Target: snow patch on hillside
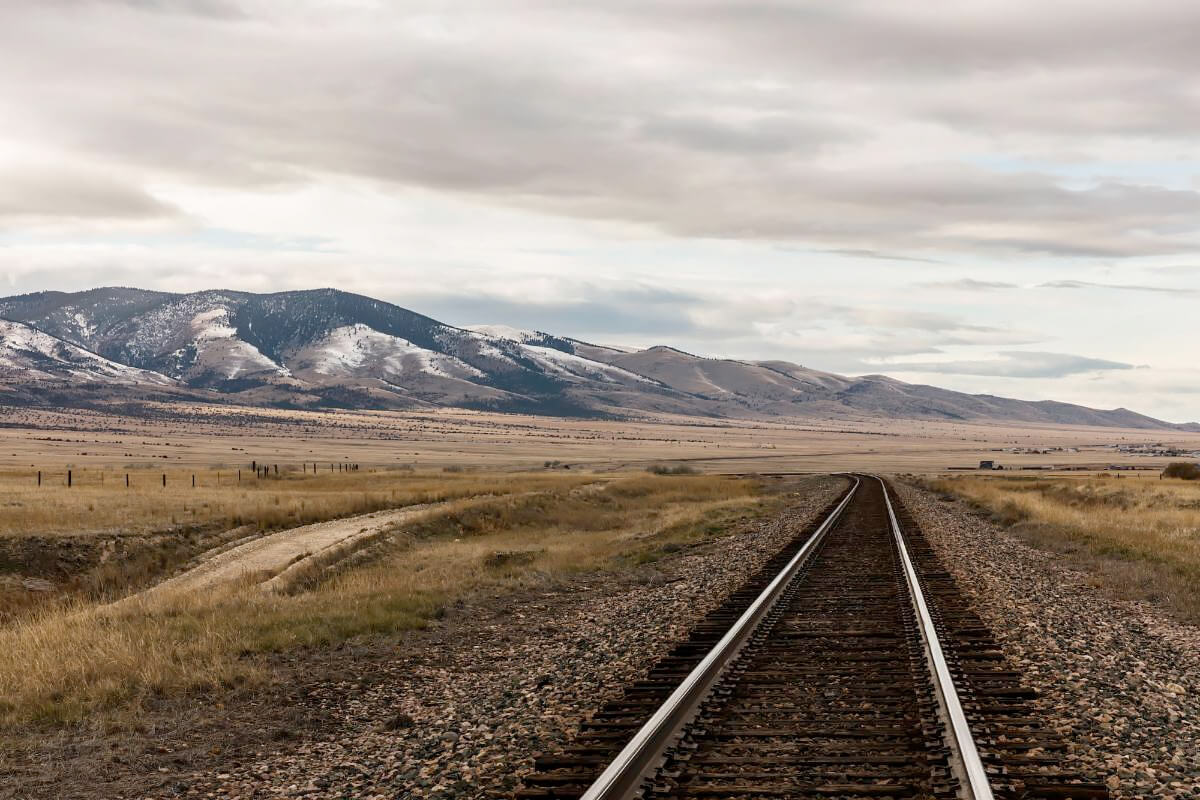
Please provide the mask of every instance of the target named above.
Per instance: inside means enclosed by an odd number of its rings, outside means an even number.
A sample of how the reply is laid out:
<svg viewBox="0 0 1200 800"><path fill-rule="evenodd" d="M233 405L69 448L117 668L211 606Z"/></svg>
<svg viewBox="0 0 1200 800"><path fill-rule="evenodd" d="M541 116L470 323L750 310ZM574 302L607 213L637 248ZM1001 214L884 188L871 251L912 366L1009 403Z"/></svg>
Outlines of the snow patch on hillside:
<svg viewBox="0 0 1200 800"><path fill-rule="evenodd" d="M347 377L367 373L389 381L416 372L450 379L484 378L486 374L455 357L424 348L404 339L379 332L362 323L336 328L319 341L299 352L292 362L295 369L332 377Z"/></svg>
<svg viewBox="0 0 1200 800"><path fill-rule="evenodd" d="M190 326L196 341L214 339L231 338L236 335L236 329L229 324L229 310L223 306L199 313L192 318Z"/></svg>
<svg viewBox="0 0 1200 800"><path fill-rule="evenodd" d="M592 344L531 329L522 329L500 324L479 324L466 326L463 329L494 338L505 339L522 344L545 347L548 340L564 343L574 348L582 346L621 353L629 353L638 352L637 348L621 346Z"/></svg>
<svg viewBox="0 0 1200 800"><path fill-rule="evenodd" d="M546 345L548 341L563 341L542 332L516 328L504 325L487 324L467 326L463 330L476 341L480 354L513 363L513 357L518 356L532 362L545 373L572 382L593 380L608 383L627 383L655 384L653 381L629 371Z"/></svg>
<svg viewBox="0 0 1200 800"><path fill-rule="evenodd" d="M90 341L94 336L96 332L96 327L90 319L84 314L76 310L72 317L72 319L77 329L79 337L85 341Z"/></svg>
<svg viewBox="0 0 1200 800"><path fill-rule="evenodd" d="M541 340L545 338L545 334L537 331L517 328L505 325L492 324L466 326L464 329L493 338L508 339L522 344Z"/></svg>
<svg viewBox="0 0 1200 800"><path fill-rule="evenodd" d="M189 324L197 354L192 372L207 374L215 373L229 379L266 372L283 377L291 377L287 368L273 361L251 344L236 337L237 332L231 323L229 309L223 305L195 313Z"/></svg>
<svg viewBox="0 0 1200 800"><path fill-rule="evenodd" d="M553 348L523 344L522 351L547 371L563 377L579 378L614 383L625 383L630 382L653 384L651 380L624 369L563 352Z"/></svg>
<svg viewBox="0 0 1200 800"><path fill-rule="evenodd" d="M498 339L490 335L463 328L461 332L466 339L473 343L478 354L483 357L493 359L509 365L517 366L517 362L512 357L510 351L504 348L514 348L515 343L510 340L503 338ZM438 336L439 343L448 344L454 344L448 341L444 332Z"/></svg>
<svg viewBox="0 0 1200 800"><path fill-rule="evenodd" d="M66 380L109 381L123 383L151 383L163 385L173 383L169 378L158 373L127 366L113 361L23 324L0 319L0 375L17 380Z"/></svg>

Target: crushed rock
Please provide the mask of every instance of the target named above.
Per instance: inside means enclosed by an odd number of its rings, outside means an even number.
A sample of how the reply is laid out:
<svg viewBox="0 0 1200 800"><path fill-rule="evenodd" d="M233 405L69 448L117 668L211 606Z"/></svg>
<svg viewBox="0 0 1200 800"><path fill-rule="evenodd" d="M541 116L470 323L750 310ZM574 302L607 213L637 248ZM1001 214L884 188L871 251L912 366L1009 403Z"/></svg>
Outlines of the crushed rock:
<svg viewBox="0 0 1200 800"><path fill-rule="evenodd" d="M1066 764L1096 781L1107 782L1114 798L1200 798L1200 628L1175 623L1161 610L1146 604L1111 599L1089 584L1087 575L1064 566L1055 554L1031 548L1000 527L976 515L963 501L947 502L935 494L912 485L897 484L899 494L937 552L1003 646L1006 656L1023 675L1026 684L1040 692L1046 722L1072 744Z"/></svg>

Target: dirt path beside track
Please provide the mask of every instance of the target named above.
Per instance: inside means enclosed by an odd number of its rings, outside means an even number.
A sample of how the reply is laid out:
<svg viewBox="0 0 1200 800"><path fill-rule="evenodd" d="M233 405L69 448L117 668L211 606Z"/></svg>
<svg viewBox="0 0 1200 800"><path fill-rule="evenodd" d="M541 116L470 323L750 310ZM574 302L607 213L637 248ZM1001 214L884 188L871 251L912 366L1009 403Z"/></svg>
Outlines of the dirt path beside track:
<svg viewBox="0 0 1200 800"><path fill-rule="evenodd" d="M202 558L199 564L134 597L144 599L162 596L168 593L201 591L225 583L248 580L270 584L284 573L302 567L314 559L328 555L340 549L348 553L360 541L401 525L427 518L452 506L461 507L465 501L450 501L409 506L399 509L375 512L293 528L246 540L231 547L222 548Z"/></svg>

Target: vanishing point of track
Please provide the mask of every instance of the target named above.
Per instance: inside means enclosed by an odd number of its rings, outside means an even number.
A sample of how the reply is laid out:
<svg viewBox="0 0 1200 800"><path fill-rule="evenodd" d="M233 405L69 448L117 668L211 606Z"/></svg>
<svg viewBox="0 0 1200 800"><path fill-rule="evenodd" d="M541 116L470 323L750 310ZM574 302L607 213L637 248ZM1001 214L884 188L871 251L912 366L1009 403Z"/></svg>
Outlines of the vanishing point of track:
<svg viewBox="0 0 1200 800"><path fill-rule="evenodd" d="M584 722L574 742L560 753L539 755L518 799L726 798L968 798L1108 798L1107 788L1062 769L1066 743L1041 723L1032 692L1006 666L997 643L940 563L915 523L881 479L860 475L844 496L701 623L648 673Z"/></svg>

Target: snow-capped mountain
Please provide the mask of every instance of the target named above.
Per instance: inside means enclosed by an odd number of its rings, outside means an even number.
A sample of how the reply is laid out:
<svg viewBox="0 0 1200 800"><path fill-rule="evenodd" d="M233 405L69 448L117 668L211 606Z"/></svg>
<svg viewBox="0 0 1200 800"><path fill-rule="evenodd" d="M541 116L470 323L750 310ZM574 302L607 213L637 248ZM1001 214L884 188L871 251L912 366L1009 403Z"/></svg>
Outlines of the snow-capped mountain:
<svg viewBox="0 0 1200 800"><path fill-rule="evenodd" d="M544 333L513 337L454 327L382 301L331 289L261 295L241 292L209 291L180 295L123 288L108 288L70 294L50 292L0 299L0 318L19 321L73 346L90 350L111 361L166 376L180 387L236 395L240 401L394 407L453 405L585 413L590 409L567 396L566 389L593 382L614 386L653 384L651 380L616 367L574 355L570 342Z"/></svg>
<svg viewBox="0 0 1200 800"><path fill-rule="evenodd" d="M24 324L0 319L0 382L27 381L90 381L111 383L171 385L172 381L167 377L154 372L138 369L115 362Z"/></svg>
<svg viewBox="0 0 1200 800"><path fill-rule="evenodd" d="M726 417L824 417L875 416L932 419L991 419L1169 429L1175 426L1122 409L1102 411L1061 403L1035 403L908 384L882 376L849 378L780 361L747 361L705 358L664 346L632 351L588 343L548 333L494 325L458 328L380 300L330 289L263 294L223 291L176 294L125 288L104 288L75 293L45 292L0 299L0 401L71 403L71 392L81 386L101 386L126 399L145 399L147 388L169 396L191 396L213 401L317 407L403 408L441 405L556 414L627 414L649 412Z"/></svg>

